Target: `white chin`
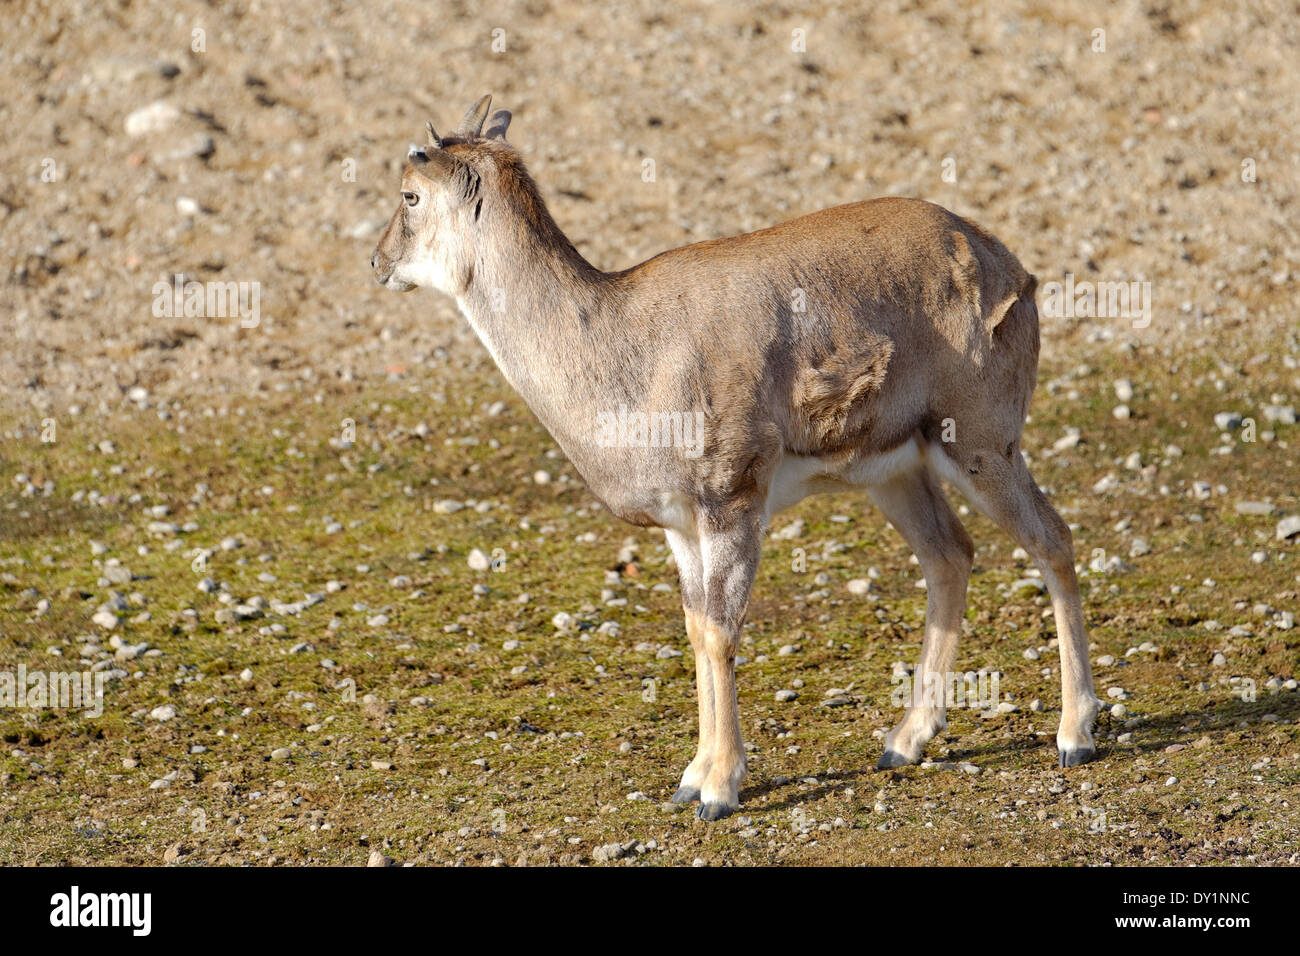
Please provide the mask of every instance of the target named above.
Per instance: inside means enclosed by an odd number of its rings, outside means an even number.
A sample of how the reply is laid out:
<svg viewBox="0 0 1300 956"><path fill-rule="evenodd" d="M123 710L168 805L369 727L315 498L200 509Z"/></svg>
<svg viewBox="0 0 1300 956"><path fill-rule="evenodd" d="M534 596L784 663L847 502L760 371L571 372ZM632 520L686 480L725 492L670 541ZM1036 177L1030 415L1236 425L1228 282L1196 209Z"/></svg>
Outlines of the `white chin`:
<svg viewBox="0 0 1300 956"><path fill-rule="evenodd" d="M401 292L410 291L418 287L414 283L408 282L394 277L390 277L385 284L385 288L389 290Z"/></svg>

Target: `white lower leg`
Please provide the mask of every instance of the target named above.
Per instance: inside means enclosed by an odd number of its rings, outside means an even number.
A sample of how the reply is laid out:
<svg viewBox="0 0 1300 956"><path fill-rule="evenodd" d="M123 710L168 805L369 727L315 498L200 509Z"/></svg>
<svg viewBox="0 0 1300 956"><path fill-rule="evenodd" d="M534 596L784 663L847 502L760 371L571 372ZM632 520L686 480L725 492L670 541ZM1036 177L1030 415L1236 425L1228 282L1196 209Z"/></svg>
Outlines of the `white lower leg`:
<svg viewBox="0 0 1300 956"><path fill-rule="evenodd" d="M675 796L681 803L697 799L708 775L714 750L715 706L715 695L711 664L704 647L703 628L700 616L689 609L686 613L687 629L694 653L699 720L697 753L683 773L679 790Z"/></svg>
<svg viewBox="0 0 1300 956"><path fill-rule="evenodd" d="M1060 652L1062 683L1062 717L1057 736L1058 751L1079 762L1096 751L1092 728L1101 705L1095 694L1089 657L1088 641L1076 579L1072 567L1056 570L1044 567L1043 576L1052 597Z"/></svg>
<svg viewBox="0 0 1300 956"><path fill-rule="evenodd" d="M739 724L736 696L734 650L735 640L709 624L706 637L714 688L714 723L712 760L700 794L702 815L727 813L739 807L739 788L746 772L744 753Z"/></svg>

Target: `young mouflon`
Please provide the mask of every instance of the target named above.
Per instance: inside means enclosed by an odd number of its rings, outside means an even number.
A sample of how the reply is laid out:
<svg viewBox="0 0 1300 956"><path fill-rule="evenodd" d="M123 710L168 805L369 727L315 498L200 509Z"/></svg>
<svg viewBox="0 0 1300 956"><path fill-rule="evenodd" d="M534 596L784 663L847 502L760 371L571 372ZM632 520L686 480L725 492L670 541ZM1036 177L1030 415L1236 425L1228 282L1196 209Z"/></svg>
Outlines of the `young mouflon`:
<svg viewBox="0 0 1300 956"><path fill-rule="evenodd" d="M379 283L393 290L430 287L452 296L503 372L607 509L632 524L662 528L678 565L687 634L695 655L700 741L672 800L698 801L701 819L715 820L737 809L745 762L736 702L735 658L765 532L774 514L811 494L861 487L915 552L928 587L925 632L911 695L900 721L886 737L880 769L914 763L946 721L944 688L953 670L973 556L973 543L943 494L944 479L1010 535L1036 561L1053 604L1061 657L1062 715L1056 740L1061 767L1094 759L1093 723L1098 713L1070 530L1033 480L1019 446L1035 381L1040 341L1034 279L1001 242L977 225L925 200L884 198L830 208L758 232L675 248L625 271L605 273L587 262L555 224L517 152L504 140L511 115L484 98L468 111L458 131L409 148L399 203L371 259Z"/></svg>

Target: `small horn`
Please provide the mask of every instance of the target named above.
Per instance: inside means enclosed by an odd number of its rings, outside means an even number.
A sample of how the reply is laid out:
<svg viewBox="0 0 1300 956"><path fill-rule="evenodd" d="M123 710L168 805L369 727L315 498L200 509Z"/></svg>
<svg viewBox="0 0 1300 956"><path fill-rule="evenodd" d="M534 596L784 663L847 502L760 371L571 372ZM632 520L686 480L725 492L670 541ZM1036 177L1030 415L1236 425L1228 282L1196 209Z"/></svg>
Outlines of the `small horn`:
<svg viewBox="0 0 1300 956"><path fill-rule="evenodd" d="M479 137L490 109L491 95L486 95L467 111L457 134L472 138Z"/></svg>
<svg viewBox="0 0 1300 956"><path fill-rule="evenodd" d="M507 129L513 116L508 110L497 110L488 121L485 136L490 139L496 139L504 142Z"/></svg>
<svg viewBox="0 0 1300 956"><path fill-rule="evenodd" d="M431 122L427 122L426 127L428 135L428 145L441 149L443 144L441 139L437 133Z"/></svg>

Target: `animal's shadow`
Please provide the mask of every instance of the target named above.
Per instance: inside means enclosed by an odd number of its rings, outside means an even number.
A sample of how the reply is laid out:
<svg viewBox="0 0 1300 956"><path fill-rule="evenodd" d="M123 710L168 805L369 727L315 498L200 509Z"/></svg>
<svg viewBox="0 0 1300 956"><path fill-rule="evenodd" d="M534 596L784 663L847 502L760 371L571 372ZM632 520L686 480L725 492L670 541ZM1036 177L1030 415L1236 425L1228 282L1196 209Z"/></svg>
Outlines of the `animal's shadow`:
<svg viewBox="0 0 1300 956"><path fill-rule="evenodd" d="M1284 691L1275 694L1265 690L1252 702L1233 697L1215 706L1197 711L1187 711L1148 718L1133 727L1135 741L1131 746L1119 745L1108 736L1124 732L1125 726L1103 709L1095 728L1099 755L1094 762L1062 771L1068 774L1090 767L1161 753L1174 743L1190 746L1194 740L1209 736L1212 746L1222 747L1221 737L1243 729L1237 725L1243 721L1258 730L1262 716L1272 714L1279 718L1278 724L1300 721L1300 692ZM868 784L909 769L879 770L869 766L858 769L811 775L819 781L815 787L790 792L779 800L758 804L759 799L797 786L799 780L761 780L741 790L742 813L779 812L817 801L856 782ZM943 760L969 761L987 769L1025 769L1018 758L1034 753L1036 762L1028 769L1053 770L1057 768L1054 736L1020 737L953 751Z"/></svg>

